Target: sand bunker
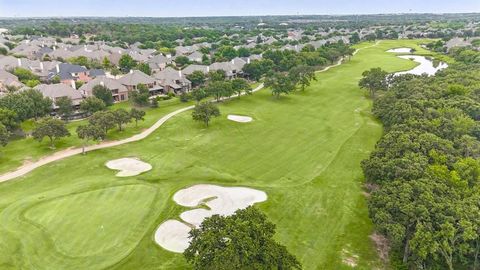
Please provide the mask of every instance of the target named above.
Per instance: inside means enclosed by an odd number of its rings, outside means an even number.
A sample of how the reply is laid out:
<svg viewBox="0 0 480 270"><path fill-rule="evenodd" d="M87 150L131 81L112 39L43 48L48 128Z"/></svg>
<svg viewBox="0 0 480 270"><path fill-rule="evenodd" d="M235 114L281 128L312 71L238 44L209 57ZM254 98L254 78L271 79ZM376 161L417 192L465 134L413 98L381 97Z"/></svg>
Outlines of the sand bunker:
<svg viewBox="0 0 480 270"><path fill-rule="evenodd" d="M253 120L252 117L245 116L233 115L228 115L227 118L229 120L237 122L244 123L251 122Z"/></svg>
<svg viewBox="0 0 480 270"><path fill-rule="evenodd" d="M135 158L120 158L122 159L112 160L106 163L106 166L110 169L120 171L115 175L118 177L124 177L135 176L152 169L151 165L140 160Z"/></svg>
<svg viewBox="0 0 480 270"><path fill-rule="evenodd" d="M189 238L188 238L191 228L185 224L179 221L175 220L168 220L161 224L155 233L155 241L161 246L167 250L178 253L182 253L189 245Z"/></svg>
<svg viewBox="0 0 480 270"><path fill-rule="evenodd" d="M224 216L232 215L237 210L246 208L256 203L266 201L267 197L265 192L253 189L241 187L224 187L213 185L197 185L181 190L175 193L173 199L176 203L183 206L195 208L204 205L210 209L199 208L183 212L179 217L186 222L198 228L204 219L213 215L218 214ZM178 221L172 220L168 220L160 225L155 234L155 241L161 246L168 250L181 253L188 247L189 243L188 235L190 228L186 225Z"/></svg>
<svg viewBox="0 0 480 270"><path fill-rule="evenodd" d="M391 49L386 52L395 53L410 53L412 52L412 48L394 48L396 49Z"/></svg>

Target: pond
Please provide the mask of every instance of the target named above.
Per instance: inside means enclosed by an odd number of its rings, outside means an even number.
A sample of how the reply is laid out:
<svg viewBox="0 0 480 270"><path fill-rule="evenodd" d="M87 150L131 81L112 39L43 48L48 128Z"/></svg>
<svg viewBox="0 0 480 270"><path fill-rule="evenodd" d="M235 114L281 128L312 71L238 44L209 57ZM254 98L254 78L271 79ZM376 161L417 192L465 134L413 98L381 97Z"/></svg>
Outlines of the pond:
<svg viewBox="0 0 480 270"><path fill-rule="evenodd" d="M427 74L428 76L432 76L434 75L440 70L444 69L448 67L448 64L422 56L414 55L402 55L397 57L401 58L414 61L421 64L410 70L401 72L394 73L396 74L394 75L411 74L416 75L420 75Z"/></svg>

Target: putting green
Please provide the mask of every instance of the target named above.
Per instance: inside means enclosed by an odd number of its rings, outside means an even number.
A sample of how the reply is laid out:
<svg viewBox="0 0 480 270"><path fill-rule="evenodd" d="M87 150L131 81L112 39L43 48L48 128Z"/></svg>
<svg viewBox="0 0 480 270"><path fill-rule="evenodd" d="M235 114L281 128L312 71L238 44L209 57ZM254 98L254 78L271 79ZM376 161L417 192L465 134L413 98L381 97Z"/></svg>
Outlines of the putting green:
<svg viewBox="0 0 480 270"><path fill-rule="evenodd" d="M265 191L270 199L258 205L277 226L277 239L301 260L305 269L350 269L346 262L354 261L361 270L382 267L369 236L372 231L362 187L363 179L360 162L367 157L382 133L382 128L370 114L371 103L357 85L363 70L379 66L390 72L412 69L416 64L386 52L390 48L411 47L424 54L428 52L418 46L419 40L396 41L384 41L372 47L373 43L358 45L365 48L344 64L317 75L317 80L305 91L275 99L267 89L220 105L222 117L214 120L208 129L193 121L189 111L174 117L145 140L73 157L44 166L21 178L0 184L0 234L6 239L0 245L0 269L30 268L37 269L181 269L188 268L182 256L162 249L153 240L155 229L166 219L176 219L185 210L170 199L177 190L196 184L215 184L225 186L245 186ZM154 169L138 176L121 179L103 165L108 161L125 156L135 156L152 165ZM229 114L250 116L256 121L243 125L227 120ZM107 236L100 235L99 224L112 229ZM147 185L128 191L122 185ZM109 187L120 185L121 189L114 192ZM68 209L78 209L76 215Z"/></svg>

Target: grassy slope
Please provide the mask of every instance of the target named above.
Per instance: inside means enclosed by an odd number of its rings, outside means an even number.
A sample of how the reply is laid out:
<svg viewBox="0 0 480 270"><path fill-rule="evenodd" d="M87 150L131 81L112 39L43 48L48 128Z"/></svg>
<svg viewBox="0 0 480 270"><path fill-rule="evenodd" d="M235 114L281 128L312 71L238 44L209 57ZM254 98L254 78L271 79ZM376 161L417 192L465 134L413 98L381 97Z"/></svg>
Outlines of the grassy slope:
<svg viewBox="0 0 480 270"><path fill-rule="evenodd" d="M266 191L270 197L266 202L259 205L277 225L277 238L300 258L306 269L350 269L341 260L349 254L357 255L359 269L370 269L379 264L373 245L368 237L372 229L362 191L362 174L359 164L362 159L366 158L381 134L381 127L369 114L371 103L355 85L365 69L380 66L389 71L410 69L416 64L383 52L388 48L413 45L413 41L390 41L361 51L349 62L317 76L318 80L305 93L298 93L276 100L266 91L261 91L252 96L221 104L222 117L214 121L209 130L194 122L188 112L174 118L144 141L90 153L86 156L77 156L45 166L17 180L0 184L0 235L5 236L0 246L0 268L34 267L38 269L64 269L66 264L95 270L109 264L115 269L184 269L186 266L182 256L168 252L155 245L152 240L155 229L163 221L169 218L177 218L182 208L171 201L171 197L179 188L198 183L212 183L248 186ZM43 202L59 197L70 198L67 204L54 204L61 213L77 213L87 201L98 200L99 206L104 204L94 192L91 197L72 201L69 195L112 186L145 184L156 189L157 195L151 204L149 215L134 228L112 226L105 236L98 236L98 226L75 226L76 231L65 230L66 226L75 224L96 215L98 219L88 224L108 224L117 220L101 215L105 208L85 204L91 211L85 218L73 214L64 217L66 224L56 221L51 211L42 209ZM73 257L79 251L61 254L62 243L53 244L52 239L77 239L80 234L88 247L100 240L117 241L114 236L123 233L144 237L127 237L122 245L87 258ZM126 156L137 156L153 165L153 170L138 177L119 179L103 165L108 160ZM144 205L152 196L128 196L128 207L115 209L117 214L129 220L137 205ZM28 217L30 207L37 207L36 221L52 218L48 229L31 229L36 225ZM226 120L226 115L231 113L253 116L254 123L240 124ZM62 231L65 235L52 234L57 230ZM111 207L112 200L106 200L107 207Z"/></svg>
<svg viewBox="0 0 480 270"><path fill-rule="evenodd" d="M31 137L23 139L18 139L11 142L4 148L0 148L0 174L14 169L20 166L25 162L29 162L34 161L44 156L50 155L56 151L72 147L81 147L82 141L77 136L75 130L80 125L86 124L88 120L81 120L68 123L68 128L72 136L59 140L56 144L56 149L52 150L47 139L40 143ZM158 109L146 108L144 109L147 113L145 117L145 121L140 121L137 128L134 122L127 125L125 130L120 133L117 129L113 129L109 132L107 140L116 140L126 138L138 133L152 125L156 120L169 113L187 105L181 102L176 98L169 100L160 102ZM132 108L131 103L124 102L113 105L111 109L123 108L129 110ZM30 132L34 127L33 121L27 121L22 123L22 127L26 132Z"/></svg>

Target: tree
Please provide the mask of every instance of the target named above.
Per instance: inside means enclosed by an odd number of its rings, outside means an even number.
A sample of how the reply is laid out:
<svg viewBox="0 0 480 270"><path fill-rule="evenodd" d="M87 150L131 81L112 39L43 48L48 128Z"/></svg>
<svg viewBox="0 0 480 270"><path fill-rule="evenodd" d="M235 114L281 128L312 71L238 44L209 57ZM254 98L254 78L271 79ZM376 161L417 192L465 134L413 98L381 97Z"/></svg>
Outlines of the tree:
<svg viewBox="0 0 480 270"><path fill-rule="evenodd" d="M206 88L205 88L208 95L215 97L218 102L223 97L229 97L233 94L233 90L232 85L230 82L222 81L213 81L208 84Z"/></svg>
<svg viewBox="0 0 480 270"><path fill-rule="evenodd" d="M100 99L94 96L90 96L92 97L88 97L82 101L81 100L80 106L80 110L89 114L93 114L96 112L104 110L105 108L106 107L104 102Z"/></svg>
<svg viewBox="0 0 480 270"><path fill-rule="evenodd" d="M268 76L267 77L265 81L265 87L269 87L271 90L273 95L277 98L279 98L281 94L288 94L291 92L295 89L295 83L292 81L290 77L283 73L276 72Z"/></svg>
<svg viewBox="0 0 480 270"><path fill-rule="evenodd" d="M4 108L0 108L0 124L4 126L8 131L12 131L18 127L20 123L19 118L18 120L17 114L13 111L9 109Z"/></svg>
<svg viewBox="0 0 480 270"><path fill-rule="evenodd" d="M207 74L208 78L212 81L221 81L225 80L226 76L225 71L223 70L213 70L215 71L211 71Z"/></svg>
<svg viewBox="0 0 480 270"><path fill-rule="evenodd" d="M130 97L133 103L138 106L147 106L149 103L149 99L150 95L149 90L146 85L142 84L137 85L137 87L138 88L130 93Z"/></svg>
<svg viewBox="0 0 480 270"><path fill-rule="evenodd" d="M113 110L114 122L117 124L119 132L120 131L122 131L123 124L126 124L130 122L132 118L128 111L122 108L114 111Z"/></svg>
<svg viewBox="0 0 480 270"><path fill-rule="evenodd" d="M135 124L136 128L138 125L138 121L140 120L144 121L144 117L146 114L146 112L142 110L137 110L139 109L132 108L130 112L130 117L134 119L135 119Z"/></svg>
<svg viewBox="0 0 480 270"><path fill-rule="evenodd" d="M351 44L355 44L360 42L361 39L360 38L359 34L356 32L354 32L350 38L350 40L349 38Z"/></svg>
<svg viewBox="0 0 480 270"><path fill-rule="evenodd" d="M119 62L119 66L122 71L122 72L126 73L136 66L136 61L128 54L123 54L120 59Z"/></svg>
<svg viewBox="0 0 480 270"><path fill-rule="evenodd" d="M137 69L148 75L151 75L152 73L150 66L146 63L140 63L137 65Z"/></svg>
<svg viewBox="0 0 480 270"><path fill-rule="evenodd" d="M197 121L201 121L208 127L212 117L216 117L220 116L220 112L217 106L214 104L210 102L203 102L196 105L195 106L192 115L193 120Z"/></svg>
<svg viewBox="0 0 480 270"><path fill-rule="evenodd" d="M157 98L152 98L150 101L150 107L153 108L157 108L159 107L159 103Z"/></svg>
<svg viewBox="0 0 480 270"><path fill-rule="evenodd" d="M215 215L204 220L199 228L194 228L190 233L190 237L191 241L189 247L184 251L184 256L194 269L296 269L301 269L301 265L295 256L289 253L285 246L278 243L273 239L275 232L275 225L269 221L264 214L252 207L236 211L234 215L228 216Z"/></svg>
<svg viewBox="0 0 480 270"><path fill-rule="evenodd" d="M259 81L263 75L265 75L268 71L272 69L274 65L273 61L269 60L270 59L266 59L264 60L257 60L253 61L250 63L245 65L242 69L244 73L248 75L250 79L257 81Z"/></svg>
<svg viewBox="0 0 480 270"><path fill-rule="evenodd" d="M191 81L193 87L195 88L204 84L206 79L206 78L205 74L201 71L197 71L199 70L195 71L191 74L187 75L187 79Z"/></svg>
<svg viewBox="0 0 480 270"><path fill-rule="evenodd" d="M82 154L86 154L85 149L85 148L88 143L88 141L93 140L95 141L104 139L106 135L104 131L101 127L96 125L89 124L87 125L82 125L77 127L76 131L78 138L82 139L83 140L82 149Z"/></svg>
<svg viewBox="0 0 480 270"><path fill-rule="evenodd" d="M175 58L175 62L177 66L182 67L189 64L190 62L189 58L185 56L181 55L182 56L178 56Z"/></svg>
<svg viewBox="0 0 480 270"><path fill-rule="evenodd" d="M38 121L35 128L32 133L33 138L41 142L46 136L50 141L50 148L54 149L55 147L54 143L58 139L64 137L70 136L70 132L67 129L64 121L50 117L46 117Z"/></svg>
<svg viewBox="0 0 480 270"><path fill-rule="evenodd" d="M99 111L95 113L89 118L89 124L97 126L101 128L106 136L109 130L115 126L115 118L112 112L110 111Z"/></svg>
<svg viewBox="0 0 480 270"><path fill-rule="evenodd" d="M366 71L362 73L363 78L360 80L359 85L362 88L367 89L370 93L370 97L375 98L376 91L386 90L388 86L386 78L388 74L389 73L385 71L380 68L373 68L371 69Z"/></svg>
<svg viewBox="0 0 480 270"><path fill-rule="evenodd" d="M0 123L0 145L4 147L5 146L8 144L9 136L10 138L10 133L4 125Z"/></svg>
<svg viewBox="0 0 480 270"><path fill-rule="evenodd" d="M114 101L111 90L106 87L107 86L102 85L98 84L100 85L95 85L92 90L93 95L97 98L103 101L106 106L110 106L113 105Z"/></svg>
<svg viewBox="0 0 480 270"><path fill-rule="evenodd" d="M32 89L28 89L28 90L22 92L24 96L26 96L28 100L26 105L25 103L24 106L31 106L30 108L32 112L32 116L33 116L35 120L48 114L52 109L52 100L48 98L43 96L42 93L36 90Z"/></svg>
<svg viewBox="0 0 480 270"><path fill-rule="evenodd" d="M195 90L191 93L194 100L198 103L209 95L207 93L205 89L206 88L200 88Z"/></svg>
<svg viewBox="0 0 480 270"><path fill-rule="evenodd" d="M295 84L300 84L300 87L302 91L304 91L306 87L310 86L310 81L312 80L316 80L315 74L315 70L311 67L304 65L300 65L302 66L297 66L293 68L289 71L289 76L294 83Z"/></svg>
<svg viewBox="0 0 480 270"><path fill-rule="evenodd" d="M246 80L241 78L236 78L231 81L231 83L233 91L234 92L238 94L238 97L240 97L242 93L251 94L252 92L252 90L250 86Z"/></svg>
<svg viewBox="0 0 480 270"><path fill-rule="evenodd" d="M73 112L73 103L71 98L64 96L66 97L61 97L57 99L56 100L57 109L58 113L60 116L68 121L71 116Z"/></svg>

